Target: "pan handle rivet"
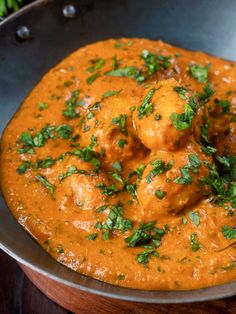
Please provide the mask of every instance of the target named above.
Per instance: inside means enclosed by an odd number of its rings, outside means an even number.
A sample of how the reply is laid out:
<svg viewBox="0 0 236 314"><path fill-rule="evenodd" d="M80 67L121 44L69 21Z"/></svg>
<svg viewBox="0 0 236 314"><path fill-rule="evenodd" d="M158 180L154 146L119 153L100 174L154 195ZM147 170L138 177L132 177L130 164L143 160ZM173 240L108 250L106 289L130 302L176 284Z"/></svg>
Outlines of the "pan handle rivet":
<svg viewBox="0 0 236 314"><path fill-rule="evenodd" d="M76 14L76 8L72 5L67 5L65 6L64 6L63 10L63 14L65 18L74 18Z"/></svg>
<svg viewBox="0 0 236 314"><path fill-rule="evenodd" d="M31 36L30 31L28 28L29 27L23 26L19 26L17 29L16 34L19 38L25 40L30 39Z"/></svg>

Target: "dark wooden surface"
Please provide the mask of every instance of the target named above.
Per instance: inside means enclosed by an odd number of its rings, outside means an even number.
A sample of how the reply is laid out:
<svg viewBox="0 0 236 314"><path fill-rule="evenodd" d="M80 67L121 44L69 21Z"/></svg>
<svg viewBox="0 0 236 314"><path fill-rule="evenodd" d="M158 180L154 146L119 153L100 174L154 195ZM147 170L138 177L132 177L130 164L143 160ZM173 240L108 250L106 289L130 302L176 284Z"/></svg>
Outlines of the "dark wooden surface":
<svg viewBox="0 0 236 314"><path fill-rule="evenodd" d="M15 261L0 250L0 314L67 314L71 313L58 306L41 293L29 280ZM164 314L176 314L180 313L201 314L236 314L236 297L223 300L190 304L170 305L154 305L124 302L95 296L80 292L76 297L76 302L78 298L77 314L82 314L141 314L153 314L157 313ZM41 279L36 272L34 279L38 286ZM55 293L58 292L59 287L54 287L52 282L51 291L55 288ZM62 288L63 294L67 291L64 285Z"/></svg>
<svg viewBox="0 0 236 314"><path fill-rule="evenodd" d="M60 307L50 300L39 291L29 280L15 261L0 250L0 314L65 314L70 313Z"/></svg>

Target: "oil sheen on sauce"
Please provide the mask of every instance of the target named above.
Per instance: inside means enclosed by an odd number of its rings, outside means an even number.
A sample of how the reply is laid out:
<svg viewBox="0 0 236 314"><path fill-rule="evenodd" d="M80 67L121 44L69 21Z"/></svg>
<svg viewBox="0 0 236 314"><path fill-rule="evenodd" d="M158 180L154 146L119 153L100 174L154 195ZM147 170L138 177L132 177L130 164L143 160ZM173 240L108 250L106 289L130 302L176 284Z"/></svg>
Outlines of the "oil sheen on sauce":
<svg viewBox="0 0 236 314"><path fill-rule="evenodd" d="M5 199L17 220L40 244L56 260L76 271L112 284L147 290L194 289L230 282L236 278L236 258L235 179L236 173L235 160L236 67L235 63L210 56L204 53L184 50L161 42L144 39L110 39L80 48L47 73L31 92L6 128L1 141L1 185Z"/></svg>

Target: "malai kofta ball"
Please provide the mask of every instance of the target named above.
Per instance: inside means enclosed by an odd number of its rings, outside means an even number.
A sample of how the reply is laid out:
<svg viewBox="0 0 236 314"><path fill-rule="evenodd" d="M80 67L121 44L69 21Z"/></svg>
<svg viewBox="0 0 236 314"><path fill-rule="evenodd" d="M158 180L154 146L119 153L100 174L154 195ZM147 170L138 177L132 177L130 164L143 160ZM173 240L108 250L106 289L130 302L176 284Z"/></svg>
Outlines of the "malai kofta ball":
<svg viewBox="0 0 236 314"><path fill-rule="evenodd" d="M189 99L189 93L187 88L180 86L175 79L171 78L171 79L160 81L156 84L152 84L149 88L145 89L143 95L140 105L137 109L134 115L134 121L137 128L138 136L143 144L152 151L165 150L174 150L182 146L186 141L191 132L191 123L187 124L177 125L178 121L177 117L182 114L187 110L191 111L192 114L188 118L193 119L193 112L191 107L188 103Z"/></svg>
<svg viewBox="0 0 236 314"><path fill-rule="evenodd" d="M159 151L158 153L154 153L150 156L150 160L144 172L137 190L137 195L142 211L142 219L157 219L159 215L171 213L177 214L183 210L190 207L200 200L203 196L200 179L207 176L209 171L206 164L211 162L211 157L204 155L200 150L197 144L193 141L189 140L185 147L174 152Z"/></svg>

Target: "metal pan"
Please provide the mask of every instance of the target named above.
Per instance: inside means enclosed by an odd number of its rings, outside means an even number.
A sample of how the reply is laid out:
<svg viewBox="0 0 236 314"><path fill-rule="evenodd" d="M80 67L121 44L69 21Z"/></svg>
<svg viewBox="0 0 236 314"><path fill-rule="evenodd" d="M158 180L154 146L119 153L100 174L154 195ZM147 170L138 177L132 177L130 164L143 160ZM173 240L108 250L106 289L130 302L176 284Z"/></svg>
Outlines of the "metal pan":
<svg viewBox="0 0 236 314"><path fill-rule="evenodd" d="M200 0L196 1L182 0L145 0L98 0L41 0L29 5L0 24L0 132L4 127L25 97L45 72L74 50L86 44L107 38L132 37L145 37L155 39L162 39L172 44L195 50L202 50L229 59L236 60L236 39L235 35L236 23L235 15L236 9L236 0ZM236 294L236 282L204 289L187 291L146 291L117 287L76 273L56 262L21 228L13 218L2 197L0 197L0 247L18 261L47 276L64 284L99 295L125 300L155 303L172 303L193 302L228 297ZM18 31L21 26L27 26L31 33ZM65 6L70 4L74 6L76 12ZM20 37L16 35L17 30Z"/></svg>

